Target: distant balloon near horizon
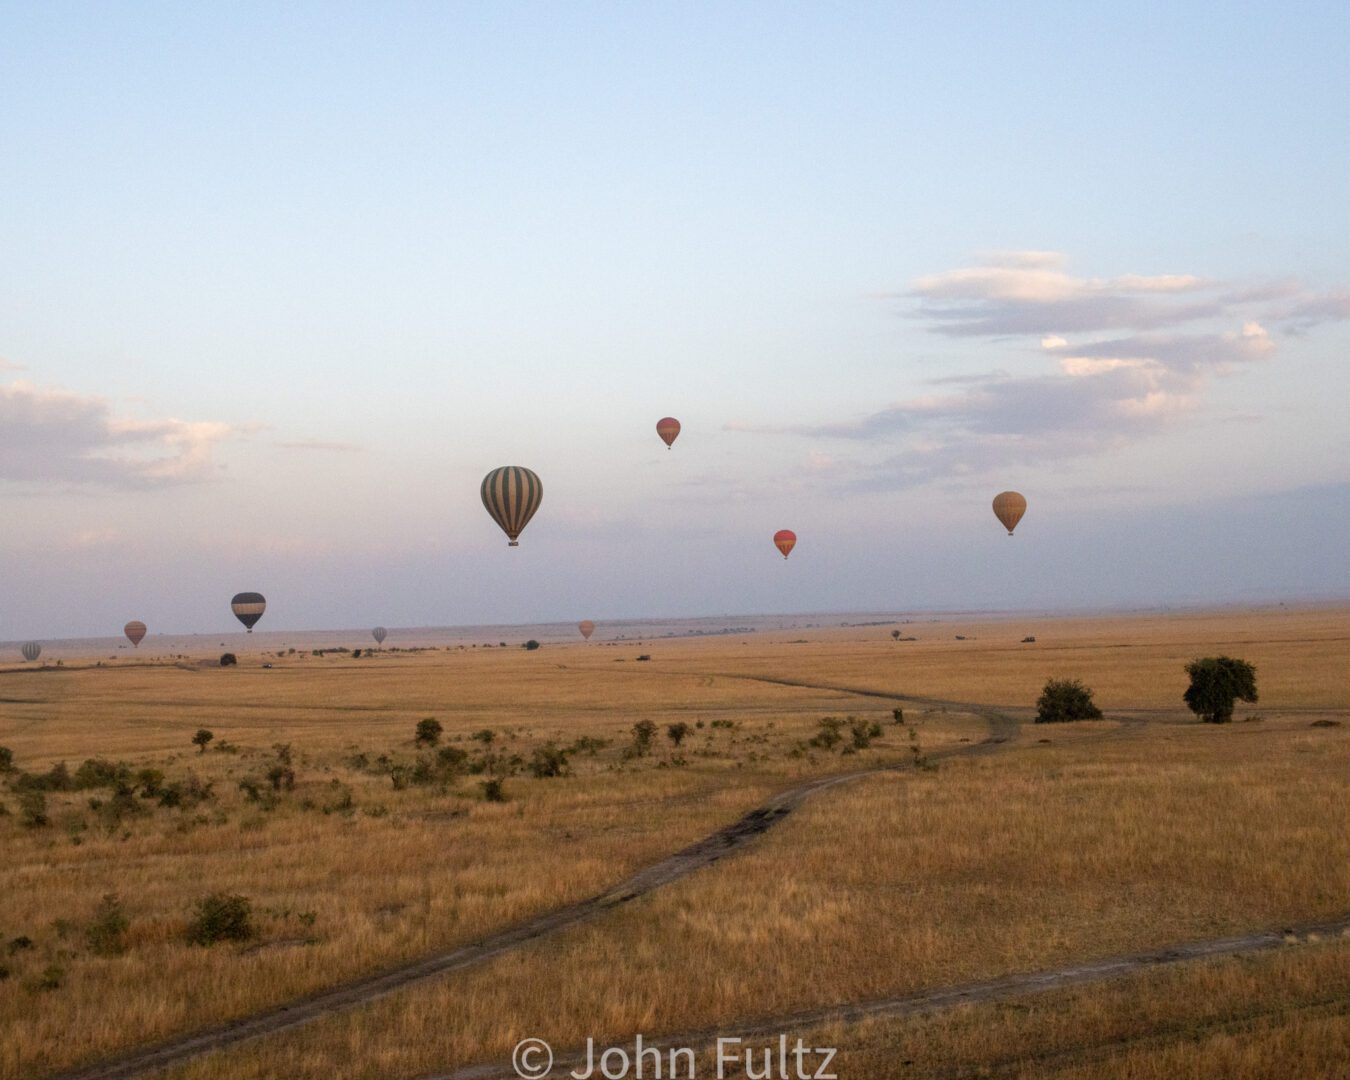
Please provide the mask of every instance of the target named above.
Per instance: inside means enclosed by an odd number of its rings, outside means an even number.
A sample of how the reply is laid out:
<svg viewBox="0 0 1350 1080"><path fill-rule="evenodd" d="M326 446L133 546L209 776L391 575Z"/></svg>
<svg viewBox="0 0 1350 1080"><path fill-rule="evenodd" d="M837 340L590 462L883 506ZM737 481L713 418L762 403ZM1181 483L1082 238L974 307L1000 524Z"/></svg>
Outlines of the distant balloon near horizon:
<svg viewBox="0 0 1350 1080"><path fill-rule="evenodd" d="M26 661L31 662L36 661L41 654L42 648L41 643L31 641L22 645L20 650L22 655Z"/></svg>
<svg viewBox="0 0 1350 1080"><path fill-rule="evenodd" d="M124 634L134 647L138 647L140 642L146 637L147 627L142 621L134 620L125 624L124 629Z"/></svg>
<svg viewBox="0 0 1350 1080"><path fill-rule="evenodd" d="M246 628L248 633L252 633L254 625L259 621L266 609L266 602L262 594L255 592L241 592L232 597L231 608L236 617Z"/></svg>
<svg viewBox="0 0 1350 1080"><path fill-rule="evenodd" d="M585 640L589 640L595 629L595 623L590 620L582 620L578 625L578 630Z"/></svg>
<svg viewBox="0 0 1350 1080"><path fill-rule="evenodd" d="M483 504L494 520L508 536L509 546L519 546L518 538L538 509L542 501L542 482L532 470L518 466L503 466L490 471L483 480L480 492Z"/></svg>
<svg viewBox="0 0 1350 1080"><path fill-rule="evenodd" d="M381 626L377 626L372 631L372 636L377 643L377 645L382 645L387 635L387 631L385 627Z"/></svg>
<svg viewBox="0 0 1350 1080"><path fill-rule="evenodd" d="M681 432L681 423L673 417L665 417L658 421L656 427L657 433L665 443L668 449L672 448L673 443Z"/></svg>
<svg viewBox="0 0 1350 1080"><path fill-rule="evenodd" d="M790 530L784 529L775 533L773 540L774 544L782 554L785 560L787 559L794 547L797 541L796 533Z"/></svg>
<svg viewBox="0 0 1350 1080"><path fill-rule="evenodd" d="M1013 536L1015 528L1022 518L1027 508L1027 502L1024 496L1015 491L1004 491L996 496L993 501L993 510L996 516L1006 529L1009 537Z"/></svg>

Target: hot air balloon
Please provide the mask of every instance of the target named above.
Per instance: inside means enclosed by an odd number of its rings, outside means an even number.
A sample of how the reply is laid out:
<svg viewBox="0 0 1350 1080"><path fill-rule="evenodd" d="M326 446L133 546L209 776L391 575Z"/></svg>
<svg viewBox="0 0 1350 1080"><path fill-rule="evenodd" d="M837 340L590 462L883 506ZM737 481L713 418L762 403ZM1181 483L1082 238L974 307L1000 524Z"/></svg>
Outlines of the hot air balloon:
<svg viewBox="0 0 1350 1080"><path fill-rule="evenodd" d="M542 500L542 485L538 476L529 469L517 466L504 466L493 470L486 475L481 486L481 498L486 509L508 537L510 546L519 546L518 537L536 512Z"/></svg>
<svg viewBox="0 0 1350 1080"><path fill-rule="evenodd" d="M797 540L796 534L793 531L784 529L776 532L773 539L775 545L783 555L784 559L787 559L793 548Z"/></svg>
<svg viewBox="0 0 1350 1080"><path fill-rule="evenodd" d="M387 630L382 626L377 626L372 631L372 636L377 643L377 645L381 645L381 646L387 635Z"/></svg>
<svg viewBox="0 0 1350 1080"><path fill-rule="evenodd" d="M578 629L584 639L589 640L593 633L595 628L594 622L590 620L584 620L578 623Z"/></svg>
<svg viewBox="0 0 1350 1080"><path fill-rule="evenodd" d="M133 645L134 647L138 647L140 642L145 636L147 632L147 626L141 621L133 620L124 625L124 634Z"/></svg>
<svg viewBox="0 0 1350 1080"><path fill-rule="evenodd" d="M250 633L265 611L266 605L265 599L260 593L252 592L241 592L232 598L231 607L234 614Z"/></svg>
<svg viewBox="0 0 1350 1080"><path fill-rule="evenodd" d="M1026 499L1020 493L1013 491L1006 491L997 495L993 501L993 510L996 516L1007 530L1009 537L1013 536L1015 528L1025 513L1027 506Z"/></svg>
<svg viewBox="0 0 1350 1080"><path fill-rule="evenodd" d="M656 427L657 432L669 450L681 431L681 423L673 417L665 417L658 421Z"/></svg>
<svg viewBox="0 0 1350 1080"><path fill-rule="evenodd" d="M29 641L21 646L21 653L26 661L31 662L36 661L41 654L42 648L41 643Z"/></svg>

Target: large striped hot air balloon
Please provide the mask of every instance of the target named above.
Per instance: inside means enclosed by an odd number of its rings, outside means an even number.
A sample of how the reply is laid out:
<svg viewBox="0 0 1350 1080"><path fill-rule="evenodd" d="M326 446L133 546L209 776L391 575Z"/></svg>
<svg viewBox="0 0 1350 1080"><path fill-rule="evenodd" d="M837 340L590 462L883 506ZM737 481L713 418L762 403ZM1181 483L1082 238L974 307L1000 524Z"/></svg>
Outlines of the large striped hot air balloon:
<svg viewBox="0 0 1350 1080"><path fill-rule="evenodd" d="M377 645L381 645L381 646L387 635L387 630L382 626L377 626L372 631L372 636L377 643Z"/></svg>
<svg viewBox="0 0 1350 1080"><path fill-rule="evenodd" d="M1015 528L1023 516L1027 508L1026 499L1020 493L1013 491L1005 491L995 497L992 504L995 515L1007 530L1008 536L1013 536Z"/></svg>
<svg viewBox="0 0 1350 1080"><path fill-rule="evenodd" d="M656 429L659 436L665 443L669 450L681 431L681 423L673 417L665 417L657 422Z"/></svg>
<svg viewBox="0 0 1350 1080"><path fill-rule="evenodd" d="M773 539L775 545L783 555L784 559L787 559L796 543L797 539L796 535L793 531L784 529L776 532Z"/></svg>
<svg viewBox="0 0 1350 1080"><path fill-rule="evenodd" d="M42 652L42 645L37 642L31 641L21 645L21 653L25 660L29 662L36 661Z"/></svg>
<svg viewBox="0 0 1350 1080"><path fill-rule="evenodd" d="M486 474L481 486L481 498L486 509L508 537L510 546L519 546L518 537L536 512L542 500L542 484L538 476L529 469L517 466L502 466Z"/></svg>
<svg viewBox="0 0 1350 1080"><path fill-rule="evenodd" d="M578 623L578 630L585 640L589 640L593 633L595 628L594 622L590 620L584 620Z"/></svg>
<svg viewBox="0 0 1350 1080"><path fill-rule="evenodd" d="M231 605L232 610L236 617L246 628L249 634L265 612L266 606L265 598L259 593L255 592L242 592L237 594L232 598Z"/></svg>
<svg viewBox="0 0 1350 1080"><path fill-rule="evenodd" d="M142 622L137 620L133 620L124 625L124 634L134 647L138 647L140 642L145 636L147 632L147 626Z"/></svg>

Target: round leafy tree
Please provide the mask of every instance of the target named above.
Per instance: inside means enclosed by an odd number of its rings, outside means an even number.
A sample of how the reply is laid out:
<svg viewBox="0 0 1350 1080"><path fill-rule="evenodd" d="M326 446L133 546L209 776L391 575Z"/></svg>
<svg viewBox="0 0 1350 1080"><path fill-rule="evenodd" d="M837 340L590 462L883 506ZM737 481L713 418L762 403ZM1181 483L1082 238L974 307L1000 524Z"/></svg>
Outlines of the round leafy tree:
<svg viewBox="0 0 1350 1080"><path fill-rule="evenodd" d="M1235 704L1239 700L1249 703L1257 702L1256 671L1255 666L1241 659L1222 656L1197 659L1187 665L1186 671L1191 681L1183 696L1186 705L1206 723L1226 723L1232 720Z"/></svg>
<svg viewBox="0 0 1350 1080"><path fill-rule="evenodd" d="M1036 723L1061 722L1102 719L1102 712L1092 701L1093 692L1077 679L1052 679L1048 680L1037 702Z"/></svg>

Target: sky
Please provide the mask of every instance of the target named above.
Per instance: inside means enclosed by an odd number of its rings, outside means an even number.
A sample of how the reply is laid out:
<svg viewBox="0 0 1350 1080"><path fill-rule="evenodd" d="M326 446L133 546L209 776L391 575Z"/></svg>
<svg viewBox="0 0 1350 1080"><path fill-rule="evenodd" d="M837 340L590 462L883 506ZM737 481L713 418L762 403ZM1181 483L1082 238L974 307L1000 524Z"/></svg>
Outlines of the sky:
<svg viewBox="0 0 1350 1080"><path fill-rule="evenodd" d="M1342 3L1006 4L551 3L41 4L0 2L0 640L109 634L134 617L168 633L226 630L233 592L264 591L271 630L817 611L1125 607L1350 596L1350 440L1343 421L1350 385L1350 9ZM512 550L478 501L482 475L503 463L534 468L546 492L539 513ZM1010 541L991 514L992 495L1012 487L1028 496L1029 512ZM670 452L653 429L668 414L684 426ZM800 536L786 564L771 543L780 527Z"/></svg>

